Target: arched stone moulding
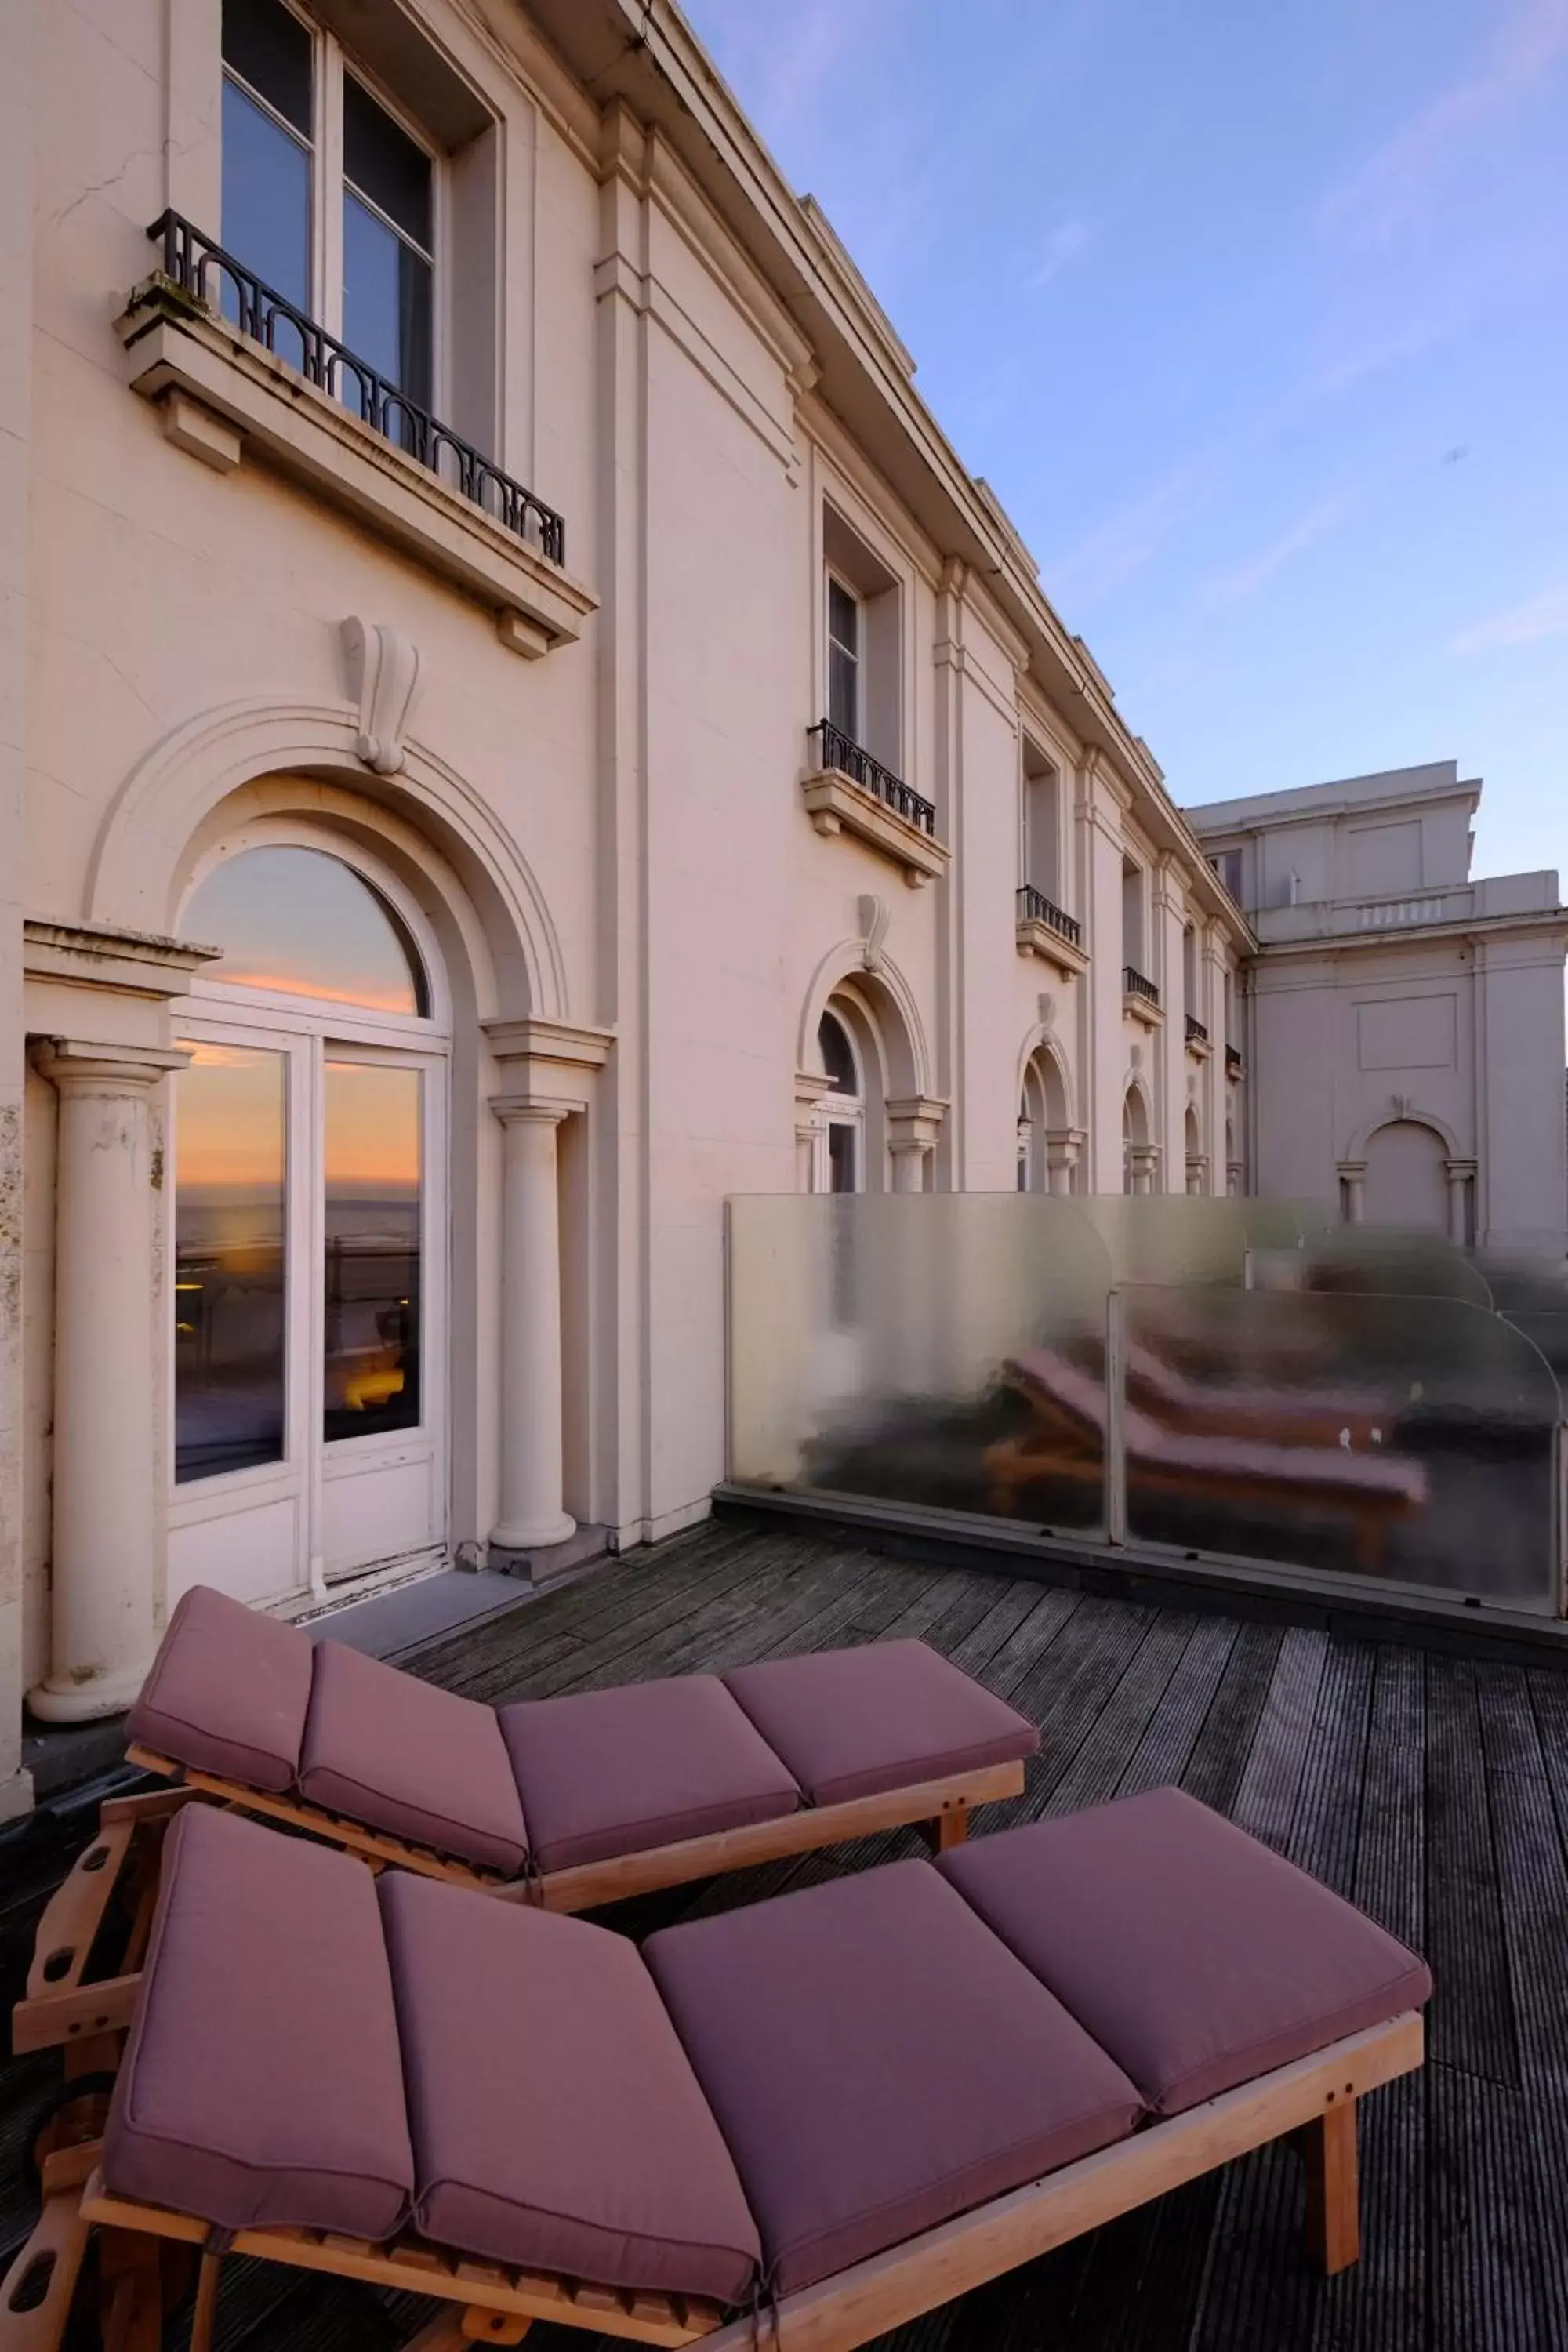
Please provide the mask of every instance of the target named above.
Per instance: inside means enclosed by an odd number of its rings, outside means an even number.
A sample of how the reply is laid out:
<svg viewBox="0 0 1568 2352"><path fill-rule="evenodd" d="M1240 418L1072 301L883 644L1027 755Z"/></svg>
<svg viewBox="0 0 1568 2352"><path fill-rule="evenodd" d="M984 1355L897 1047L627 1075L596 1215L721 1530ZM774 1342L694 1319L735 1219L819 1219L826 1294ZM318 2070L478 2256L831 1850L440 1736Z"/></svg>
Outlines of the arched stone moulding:
<svg viewBox="0 0 1568 2352"><path fill-rule="evenodd" d="M428 835L453 866L477 908L489 938L500 1002L482 1010L561 1020L570 1018L564 957L543 897L519 846L493 811L456 771L421 742L406 739L395 779L377 774L360 755L361 713L353 708L255 700L226 705L188 720L153 747L129 775L105 817L89 862L82 917L89 926L167 934L173 928L193 848L208 816L244 785L271 775L315 780L374 801Z"/></svg>

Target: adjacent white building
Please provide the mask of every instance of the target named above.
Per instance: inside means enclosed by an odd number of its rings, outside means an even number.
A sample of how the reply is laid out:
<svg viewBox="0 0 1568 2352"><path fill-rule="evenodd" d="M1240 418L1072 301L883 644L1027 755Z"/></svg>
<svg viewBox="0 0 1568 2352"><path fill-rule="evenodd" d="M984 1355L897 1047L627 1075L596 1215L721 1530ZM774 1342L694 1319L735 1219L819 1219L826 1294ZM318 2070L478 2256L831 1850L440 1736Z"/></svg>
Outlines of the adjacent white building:
<svg viewBox="0 0 1568 2352"><path fill-rule="evenodd" d="M1253 926L1258 943L1244 979L1244 1051L1249 1072L1247 1146L1253 1189L1267 1195L1338 1199L1348 1220L1426 1226L1464 1245L1561 1253L1568 1244L1568 1162L1560 1074L1564 1063L1563 972L1568 921L1553 871L1471 879L1472 823L1482 789L1447 761L1188 809L1187 818Z"/></svg>

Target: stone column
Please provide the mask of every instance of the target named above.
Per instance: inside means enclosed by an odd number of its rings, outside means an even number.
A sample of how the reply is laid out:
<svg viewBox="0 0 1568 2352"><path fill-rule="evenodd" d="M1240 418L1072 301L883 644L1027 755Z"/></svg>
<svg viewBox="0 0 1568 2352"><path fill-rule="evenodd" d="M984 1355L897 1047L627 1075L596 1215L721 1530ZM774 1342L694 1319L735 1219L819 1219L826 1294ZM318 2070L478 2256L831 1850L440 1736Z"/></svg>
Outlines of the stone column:
<svg viewBox="0 0 1568 2352"><path fill-rule="evenodd" d="M1364 1160L1360 1162L1345 1161L1339 1163L1338 1173L1342 1186L1345 1223L1359 1225L1364 1217L1364 1183L1366 1164Z"/></svg>
<svg viewBox="0 0 1568 2352"><path fill-rule="evenodd" d="M896 1193L921 1193L924 1190L924 1172L928 1146L917 1140L902 1139L892 1141L889 1146L892 1162L891 1190Z"/></svg>
<svg viewBox="0 0 1568 2352"><path fill-rule="evenodd" d="M153 1089L189 1058L184 1052L56 1038L36 1058L58 1095L55 1323L51 1664L47 1678L29 1697L34 1713L49 1722L75 1722L118 1713L136 1697L153 1652L158 1550L166 1467L157 1454L154 1406L154 1189L150 1117Z"/></svg>
<svg viewBox="0 0 1568 2352"><path fill-rule="evenodd" d="M1135 1196L1149 1196L1155 1192L1155 1180L1159 1166L1159 1147L1152 1144L1136 1144L1131 1147L1132 1192Z"/></svg>
<svg viewBox="0 0 1568 2352"><path fill-rule="evenodd" d="M1087 1139L1084 1130L1077 1129L1048 1129L1045 1137L1049 1192L1055 1196L1065 1197L1071 1195L1073 1171L1079 1161Z"/></svg>
<svg viewBox="0 0 1568 2352"><path fill-rule="evenodd" d="M886 1104L888 1149L892 1160L892 1192L915 1194L924 1191L926 1160L935 1150L947 1105L937 1098L916 1097L890 1100Z"/></svg>
<svg viewBox="0 0 1568 2352"><path fill-rule="evenodd" d="M490 1106L503 1125L501 1391L500 1475L501 1517L489 1539L500 1549L522 1552L563 1542L575 1531L575 1522L563 1507L563 1397L560 1223L556 1131L570 1107L513 1097L499 1097Z"/></svg>

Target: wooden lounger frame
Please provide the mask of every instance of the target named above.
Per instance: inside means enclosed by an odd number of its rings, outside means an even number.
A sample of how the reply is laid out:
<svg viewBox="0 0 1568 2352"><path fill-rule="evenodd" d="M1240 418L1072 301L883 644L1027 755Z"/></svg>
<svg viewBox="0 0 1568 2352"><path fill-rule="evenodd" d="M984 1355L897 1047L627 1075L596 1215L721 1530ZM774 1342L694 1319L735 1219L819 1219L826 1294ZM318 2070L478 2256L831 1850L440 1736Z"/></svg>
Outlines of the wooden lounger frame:
<svg viewBox="0 0 1568 2352"><path fill-rule="evenodd" d="M128 2025L156 1889L155 1851L170 1816L187 1801L202 1797L287 1825L353 1852L376 1869L391 1865L557 1912L574 1912L768 1861L783 1859L894 1827L924 1824L940 1851L963 1841L973 1808L1018 1795L1025 1785L1022 1761L995 1765L837 1804L805 1808L774 1821L713 1833L535 1877L503 1880L316 1807L188 1769L141 1747L132 1747L129 1759L176 1781L174 1788L104 1801L98 1836L80 1856L41 1915L25 1998L14 2011L13 2048L17 2053L54 2046L88 2048L78 2070L113 2062L103 2042ZM128 1956L116 1977L89 1980L85 1973L116 1885L132 1869L140 1870L139 1908Z"/></svg>
<svg viewBox="0 0 1568 2352"><path fill-rule="evenodd" d="M1315 2260L1331 2275L1359 2257L1355 2108L1360 2097L1421 2065L1423 2021L1414 2012L1345 2040L1014 2191L752 2315L725 2322L714 2307L669 2296L619 2292L452 2255L408 2235L386 2246L302 2230L257 2229L237 2232L224 2251L430 2295L443 2307L405 2352L452 2352L473 2343L518 2344L537 2318L557 2321L637 2342L678 2347L701 2342L710 2352L847 2352L1254 2148L1292 2136L1307 2164L1309 2233ZM212 2352L220 2259L204 2221L110 2196L96 2172L96 2142L46 2158L44 2213L0 2290L0 2352L58 2352L67 2326L89 2229L100 2229L114 2337L106 2320L103 2340L112 2352L157 2344L162 2310L160 2241L201 2250L201 2269L190 2352ZM32 2310L14 2309L31 2291L39 2295Z"/></svg>

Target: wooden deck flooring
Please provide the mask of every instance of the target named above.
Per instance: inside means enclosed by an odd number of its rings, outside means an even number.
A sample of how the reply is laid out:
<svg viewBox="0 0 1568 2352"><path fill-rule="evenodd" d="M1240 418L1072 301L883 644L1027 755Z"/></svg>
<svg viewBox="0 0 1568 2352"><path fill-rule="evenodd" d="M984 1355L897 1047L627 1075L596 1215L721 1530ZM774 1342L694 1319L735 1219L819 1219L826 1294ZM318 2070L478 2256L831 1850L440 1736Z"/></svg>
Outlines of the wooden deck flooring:
<svg viewBox="0 0 1568 2352"><path fill-rule="evenodd" d="M1363 2122L1364 2260L1331 2284L1314 2278L1303 2256L1300 2168L1279 2149L1244 2161L883 2340L889 2352L1545 2352L1568 2344L1568 1673L1457 1659L1298 1630L1120 1602L980 1574L909 1567L800 1534L721 1523L421 1654L412 1664L446 1686L496 1702L902 1633L924 1636L1044 1726L1025 1797L984 1819L990 1829L1173 1780L1311 1870L1428 1954L1437 1982L1425 2074L1374 2097ZM430 2307L236 2263L224 2289L223 2352L393 2352ZM626 1906L604 1916L632 1934L916 1848L911 1832ZM30 2061L0 2075L0 2162L45 2074ZM589 2352L580 2333L540 2326L530 2352Z"/></svg>

